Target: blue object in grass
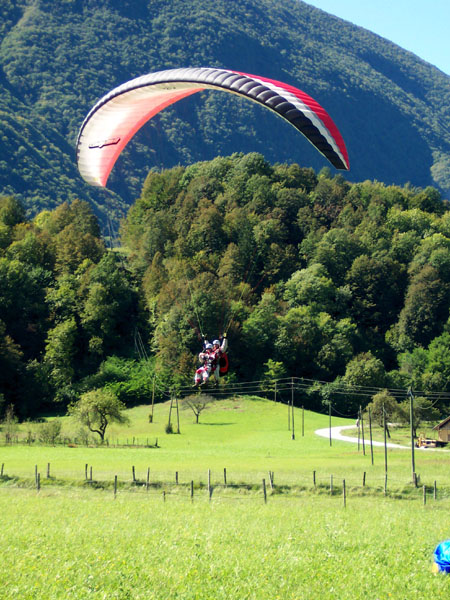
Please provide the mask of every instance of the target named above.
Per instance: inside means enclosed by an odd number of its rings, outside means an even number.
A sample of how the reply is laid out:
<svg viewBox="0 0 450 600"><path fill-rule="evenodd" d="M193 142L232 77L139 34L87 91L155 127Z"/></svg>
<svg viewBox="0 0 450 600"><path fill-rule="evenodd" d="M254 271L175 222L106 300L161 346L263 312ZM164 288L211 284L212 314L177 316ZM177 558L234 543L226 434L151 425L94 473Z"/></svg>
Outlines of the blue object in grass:
<svg viewBox="0 0 450 600"><path fill-rule="evenodd" d="M439 543L434 552L434 559L439 571L441 572L450 573L450 539Z"/></svg>

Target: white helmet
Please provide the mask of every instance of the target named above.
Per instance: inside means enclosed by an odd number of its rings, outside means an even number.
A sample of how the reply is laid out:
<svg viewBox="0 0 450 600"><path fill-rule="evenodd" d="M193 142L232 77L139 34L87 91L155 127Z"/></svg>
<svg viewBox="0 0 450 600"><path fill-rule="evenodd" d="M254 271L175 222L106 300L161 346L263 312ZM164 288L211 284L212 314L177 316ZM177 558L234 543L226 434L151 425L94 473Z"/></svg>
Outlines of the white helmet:
<svg viewBox="0 0 450 600"><path fill-rule="evenodd" d="M213 341L213 345L217 345L220 346L220 341L216 339L216 340Z"/></svg>
<svg viewBox="0 0 450 600"><path fill-rule="evenodd" d="M211 349L213 348L212 344L208 343L209 344L206 344L205 348L206 350Z"/></svg>

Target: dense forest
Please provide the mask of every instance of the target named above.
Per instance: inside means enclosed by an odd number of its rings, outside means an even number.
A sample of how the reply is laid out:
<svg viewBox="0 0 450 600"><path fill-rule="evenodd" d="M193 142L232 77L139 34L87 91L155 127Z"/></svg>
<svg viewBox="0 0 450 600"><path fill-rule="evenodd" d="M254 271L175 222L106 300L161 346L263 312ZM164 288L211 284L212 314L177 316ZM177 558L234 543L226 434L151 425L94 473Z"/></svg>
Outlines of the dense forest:
<svg viewBox="0 0 450 600"><path fill-rule="evenodd" d="M221 384L274 377L299 377L318 382L318 392L302 399L305 406L320 406L320 388L327 383L328 394L336 383L383 388L450 391L450 210L435 188L402 187L369 181L353 184L326 168L319 172L293 164L269 164L260 153L238 154L148 174L140 196L123 221L119 235L106 246L92 208L84 201L75 200L27 219L22 203L10 195L0 198L0 398L3 411L11 403L22 418L56 407L62 408L88 390L108 387L127 405L150 400L154 375L158 382L157 395L175 385L191 385L203 334L212 338L226 332L229 338L231 371ZM341 396L335 401L344 409L352 408L352 396ZM437 405L445 412L444 400Z"/></svg>
<svg viewBox="0 0 450 600"><path fill-rule="evenodd" d="M298 163L319 170L328 163L294 129L257 105L217 92L204 92L165 110L146 125L122 155L111 176L109 192L91 188L83 182L76 171L75 142L82 121L95 102L114 87L134 77L166 68L205 66L228 68L278 79L298 87L315 98L328 111L340 129L349 150L351 181L377 180L389 184L438 187L444 197L450 198L450 78L419 58L372 33L330 15L299 0L163 0L138 1L121 0L2 0L0 10L0 194L20 199L29 217L78 198L90 202L105 232L109 219L117 223L139 196L148 169L159 170L241 152L258 152L271 162Z"/></svg>

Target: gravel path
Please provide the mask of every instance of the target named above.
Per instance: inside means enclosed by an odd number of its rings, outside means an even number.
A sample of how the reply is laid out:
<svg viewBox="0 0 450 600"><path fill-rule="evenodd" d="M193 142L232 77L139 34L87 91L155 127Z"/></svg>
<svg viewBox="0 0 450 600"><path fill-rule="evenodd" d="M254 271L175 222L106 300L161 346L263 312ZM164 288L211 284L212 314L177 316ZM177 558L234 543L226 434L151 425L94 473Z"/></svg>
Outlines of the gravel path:
<svg viewBox="0 0 450 600"><path fill-rule="evenodd" d="M354 425L343 426L331 427L331 435L332 439L342 441L354 443L358 443L358 438L356 437L346 436L342 434L342 431L350 429L354 429L357 427ZM315 431L316 435L329 439L330 435L330 429L328 426L327 428L319 429ZM385 445L389 448L393 448L410 449L410 447L392 443L388 443ZM372 446L384 446L384 442L372 441ZM370 446L370 441L367 435L365 435L364 443ZM362 439L360 439L360 443L362 443Z"/></svg>

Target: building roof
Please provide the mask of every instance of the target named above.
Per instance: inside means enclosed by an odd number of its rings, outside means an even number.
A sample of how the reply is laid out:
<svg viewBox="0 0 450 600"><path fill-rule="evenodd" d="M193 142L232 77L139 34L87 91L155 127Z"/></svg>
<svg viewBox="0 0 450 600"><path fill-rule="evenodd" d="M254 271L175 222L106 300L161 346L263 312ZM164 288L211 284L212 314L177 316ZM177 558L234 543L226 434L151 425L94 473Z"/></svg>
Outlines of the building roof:
<svg viewBox="0 0 450 600"><path fill-rule="evenodd" d="M434 427L433 426L433 430L438 430L440 429L450 421L450 416L449 416Z"/></svg>

